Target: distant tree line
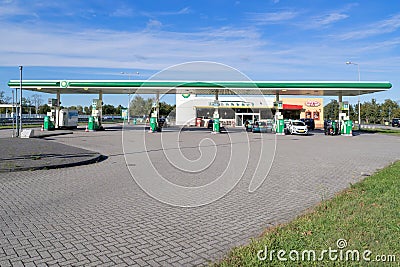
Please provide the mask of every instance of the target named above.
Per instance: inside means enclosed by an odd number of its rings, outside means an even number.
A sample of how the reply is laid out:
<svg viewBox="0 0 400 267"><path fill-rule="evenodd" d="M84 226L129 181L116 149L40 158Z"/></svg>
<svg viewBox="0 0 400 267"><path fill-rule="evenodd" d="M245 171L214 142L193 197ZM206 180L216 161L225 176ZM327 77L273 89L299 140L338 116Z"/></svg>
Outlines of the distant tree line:
<svg viewBox="0 0 400 267"><path fill-rule="evenodd" d="M386 99L383 103L378 103L375 98L370 101L361 103L361 122L369 124L382 124L386 121L390 121L394 118L400 118L400 101L394 101L390 99ZM339 108L337 100L331 100L331 102L324 106L324 113L325 119L334 119L338 118L339 114ZM350 105L349 106L350 119L354 121L358 121L358 104Z"/></svg>
<svg viewBox="0 0 400 267"><path fill-rule="evenodd" d="M51 108L48 104L44 103L43 97L39 94L33 94L31 97L22 97L22 104L23 108L22 112L25 114L45 114L51 110ZM145 99L139 95L135 95L130 104L130 115L139 117L148 116L156 99L152 98ZM116 106L109 104L103 104L102 109L103 115L121 115L121 111L127 107L120 105ZM171 105L165 102L160 102L159 104L160 116L167 116L175 113L175 105ZM77 110L79 115L90 115L92 112L92 106L87 106L78 105L74 106L61 106L61 108L65 108ZM0 104L12 104L12 97L6 96L4 91L0 91ZM0 114L6 113L5 108L0 108ZM11 112L10 108L7 112Z"/></svg>
<svg viewBox="0 0 400 267"><path fill-rule="evenodd" d="M145 99L139 95L135 95L135 97L131 100L130 105L130 110L129 114L132 116L142 117L145 116L149 116L153 106L153 103L155 103L155 98L151 98ZM159 108L160 116L174 116L175 112L176 105L171 105L165 102L159 102Z"/></svg>

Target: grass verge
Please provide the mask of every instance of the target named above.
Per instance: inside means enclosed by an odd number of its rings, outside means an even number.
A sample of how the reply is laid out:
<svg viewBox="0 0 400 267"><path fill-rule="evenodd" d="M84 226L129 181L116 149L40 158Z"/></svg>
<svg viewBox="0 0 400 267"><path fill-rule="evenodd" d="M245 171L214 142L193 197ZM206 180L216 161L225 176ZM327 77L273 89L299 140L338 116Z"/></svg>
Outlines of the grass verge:
<svg viewBox="0 0 400 267"><path fill-rule="evenodd" d="M212 264L216 266L400 266L400 162L397 162L345 190L330 200L323 201L311 211L297 218L290 223L266 230L261 237L252 240L247 246L233 248L222 261ZM316 261L302 260L302 254L303 250L314 250L316 254ZM332 259L335 255L339 258L334 261L330 259L328 252L324 253L323 260L319 261L323 250L330 250L338 250L336 254L332 253ZM283 257L288 261L279 261L277 255L278 250L283 250L287 253ZM342 249L338 249L338 239L345 239L348 245ZM261 249L260 255L263 259L265 248L269 249L265 260L259 260L257 254ZM371 261L366 261L362 259L365 250L371 251L371 255L366 255ZM351 250L359 251L359 261L350 259L356 259L357 253L350 255ZM275 250L271 261L270 258L271 250ZM290 250L295 250L299 252L298 259L296 253ZM304 253L305 257L308 260L308 253ZM340 251L342 251L342 260L340 260ZM381 262L385 258L387 262Z"/></svg>
<svg viewBox="0 0 400 267"><path fill-rule="evenodd" d="M399 130L395 129L381 129L378 128L374 129L362 129L361 132L370 133L377 133L384 134L395 135L400 136L400 128Z"/></svg>
<svg viewBox="0 0 400 267"><path fill-rule="evenodd" d="M34 128L41 127L41 124L23 124L23 128L22 126L23 129L28 128ZM1 124L0 129L12 129L13 127L13 126L11 125L2 125ZM14 127L14 129L15 127L14 125Z"/></svg>

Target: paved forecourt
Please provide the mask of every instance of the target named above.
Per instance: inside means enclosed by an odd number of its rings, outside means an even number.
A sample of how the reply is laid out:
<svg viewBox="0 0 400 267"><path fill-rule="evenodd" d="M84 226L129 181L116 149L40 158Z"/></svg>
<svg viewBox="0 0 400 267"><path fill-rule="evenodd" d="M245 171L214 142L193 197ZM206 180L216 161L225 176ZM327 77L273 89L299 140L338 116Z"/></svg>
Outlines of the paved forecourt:
<svg viewBox="0 0 400 267"><path fill-rule="evenodd" d="M231 247L248 242L250 238L259 235L265 227L289 220L322 199L330 196L376 170L400 158L400 137L368 134L353 137L325 136L319 133L311 136L282 136L253 134L231 129L230 134L213 135L205 131L169 131L153 134L144 133L140 126L129 126L124 132L117 126L102 132L77 132L72 135L51 137L52 141L83 148L108 156L107 160L95 164L61 169L5 173L0 173L0 266L68 265L81 266L133 266L163 265L188 266L199 265L223 257ZM248 162L245 169L236 170L242 177L234 188L222 198L208 205L191 208L176 207L159 202L146 194L132 177L143 172L145 162L150 160L156 170L167 180L178 185L198 187L209 183L229 165L228 155L235 155L235 148L243 156L242 160ZM248 192L261 150L271 150L275 143L277 137L275 158L267 179L252 193ZM174 162L174 157L182 157L192 161L196 168L204 167L202 172L191 172ZM212 159L207 167L200 164L211 155ZM236 159L230 159L238 166L242 164ZM266 147L259 146L265 140ZM123 151L127 154L127 166ZM195 160L203 156L201 162ZM267 159L272 155L266 152Z"/></svg>

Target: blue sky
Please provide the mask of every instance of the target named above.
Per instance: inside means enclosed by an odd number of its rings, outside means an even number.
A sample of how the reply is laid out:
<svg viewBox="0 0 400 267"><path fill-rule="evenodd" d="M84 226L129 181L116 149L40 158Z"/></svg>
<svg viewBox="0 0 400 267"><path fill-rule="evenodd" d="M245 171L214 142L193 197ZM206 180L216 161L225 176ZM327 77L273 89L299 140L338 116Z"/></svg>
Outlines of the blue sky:
<svg viewBox="0 0 400 267"><path fill-rule="evenodd" d="M134 73L131 79L145 79L171 65L192 61L213 61L232 66L255 80L358 80L357 66L344 64L347 60L360 64L361 80L391 81L394 87L389 92L361 97L362 101L375 97L380 101L387 99L400 100L399 86L400 54L400 4L397 0L383 1L364 0L360 1L285 0L241 1L216 0L212 1L174 1L84 0L57 1L39 0L0 0L0 34L2 38L0 45L0 89L10 94L6 81L19 78L18 65L24 65L24 79L129 79L120 72ZM62 96L63 105L90 105L92 96ZM126 96L105 95L104 103L126 105ZM46 100L50 95L42 95ZM356 102L355 97L349 101Z"/></svg>

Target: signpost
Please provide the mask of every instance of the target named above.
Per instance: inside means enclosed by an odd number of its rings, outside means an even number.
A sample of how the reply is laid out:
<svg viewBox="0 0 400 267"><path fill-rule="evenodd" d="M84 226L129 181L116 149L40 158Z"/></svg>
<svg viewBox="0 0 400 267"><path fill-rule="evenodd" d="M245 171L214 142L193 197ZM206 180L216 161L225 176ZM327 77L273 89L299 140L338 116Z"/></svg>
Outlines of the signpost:
<svg viewBox="0 0 400 267"><path fill-rule="evenodd" d="M121 116L123 120L127 120L128 118L128 109L124 108L125 109L121 109Z"/></svg>

